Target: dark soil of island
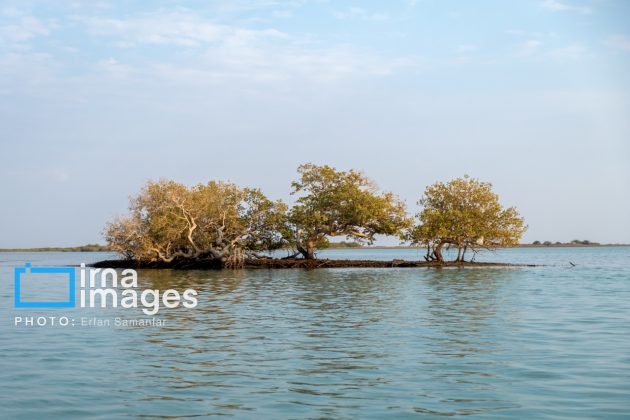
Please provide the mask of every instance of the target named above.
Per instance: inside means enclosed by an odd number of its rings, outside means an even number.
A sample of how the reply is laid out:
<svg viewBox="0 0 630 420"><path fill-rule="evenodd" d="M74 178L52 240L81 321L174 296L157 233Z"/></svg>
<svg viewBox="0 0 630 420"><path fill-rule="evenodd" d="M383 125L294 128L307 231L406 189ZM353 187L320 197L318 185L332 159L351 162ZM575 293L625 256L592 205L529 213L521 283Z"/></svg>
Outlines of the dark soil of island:
<svg viewBox="0 0 630 420"><path fill-rule="evenodd" d="M396 259L390 261L376 260L348 260L318 259L310 260L298 258L260 258L256 259L246 259L242 268L253 269L287 269L300 268L304 269L325 268L379 268L412 267L440 268L451 267L535 267L535 264L519 264L484 262L461 262L411 261ZM161 269L221 269L215 260L184 261L174 261L170 263L158 262L143 263L133 260L107 260L93 263L90 267L101 268L138 268Z"/></svg>

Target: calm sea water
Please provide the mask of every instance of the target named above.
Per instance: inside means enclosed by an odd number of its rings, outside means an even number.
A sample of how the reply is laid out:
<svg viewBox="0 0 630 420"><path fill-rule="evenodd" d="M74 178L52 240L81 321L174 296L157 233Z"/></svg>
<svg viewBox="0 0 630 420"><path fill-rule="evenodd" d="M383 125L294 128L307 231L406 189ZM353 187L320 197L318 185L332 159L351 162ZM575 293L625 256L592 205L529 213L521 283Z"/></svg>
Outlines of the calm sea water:
<svg viewBox="0 0 630 420"><path fill-rule="evenodd" d="M241 418L360 418L457 416L533 418L630 418L630 247L602 248L507 249L478 259L547 264L532 268L420 269L361 269L197 271L140 270L140 288L175 289L195 288L200 292L198 308L161 309L157 317L166 322L163 327L14 326L14 316L43 316L147 318L137 309L13 309L13 267L30 261L34 266L88 263L111 256L99 253L0 253L0 418L46 419L55 418L178 418L226 415ZM338 258L421 258L422 252L411 250L330 250L320 255Z"/></svg>

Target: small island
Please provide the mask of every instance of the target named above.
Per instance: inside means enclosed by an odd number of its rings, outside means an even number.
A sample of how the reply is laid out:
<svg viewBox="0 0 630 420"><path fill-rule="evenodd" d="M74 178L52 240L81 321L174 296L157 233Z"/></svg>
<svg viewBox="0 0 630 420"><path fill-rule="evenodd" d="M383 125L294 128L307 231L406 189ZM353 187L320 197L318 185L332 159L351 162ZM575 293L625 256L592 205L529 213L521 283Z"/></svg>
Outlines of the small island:
<svg viewBox="0 0 630 420"><path fill-rule="evenodd" d="M174 268L281 268L511 266L504 263L474 262L478 251L517 246L527 227L515 208L502 206L491 184L466 176L446 182L438 182L426 188L418 202L422 210L411 218L404 203L393 192L382 192L370 178L355 170L340 171L330 166L308 163L298 167L298 179L290 184L296 199L291 208L281 200L272 201L258 189L242 187L229 182L213 181L191 187L169 180L149 181L137 196L130 198L129 214L111 221L104 230L108 249L121 255L123 259L95 262L94 267ZM404 243L427 250L422 261L333 260L317 258L317 250L333 246L360 247L373 244L377 234L397 237ZM272 252L285 249L287 256L272 258ZM349 241L337 246L331 239L341 237ZM455 257L449 260L445 257L446 251Z"/></svg>

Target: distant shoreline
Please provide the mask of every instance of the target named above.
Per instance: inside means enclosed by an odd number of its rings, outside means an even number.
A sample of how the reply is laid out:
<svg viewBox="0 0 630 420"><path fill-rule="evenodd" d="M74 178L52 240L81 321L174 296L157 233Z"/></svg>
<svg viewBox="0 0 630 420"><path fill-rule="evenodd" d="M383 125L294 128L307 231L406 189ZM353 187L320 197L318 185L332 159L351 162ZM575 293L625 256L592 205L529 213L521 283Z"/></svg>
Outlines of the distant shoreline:
<svg viewBox="0 0 630 420"><path fill-rule="evenodd" d="M70 247L48 247L26 248L0 248L0 252L111 252L110 248L104 245L92 244L80 246Z"/></svg>

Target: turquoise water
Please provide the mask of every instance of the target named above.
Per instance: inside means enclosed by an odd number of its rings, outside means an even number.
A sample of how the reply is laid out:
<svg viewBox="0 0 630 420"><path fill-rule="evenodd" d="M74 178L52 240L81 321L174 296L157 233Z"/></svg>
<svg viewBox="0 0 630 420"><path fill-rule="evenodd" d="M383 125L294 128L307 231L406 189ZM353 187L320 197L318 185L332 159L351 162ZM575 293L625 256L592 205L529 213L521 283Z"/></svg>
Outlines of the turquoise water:
<svg viewBox="0 0 630 420"><path fill-rule="evenodd" d="M531 268L416 269L361 269L202 271L139 271L139 288L173 289L195 288L199 293L198 308L160 309L163 327L14 326L14 316L43 316L147 318L139 309L13 309L13 267L30 261L34 266L77 264L107 258L108 254L80 253L0 253L0 418L46 419L53 418L178 418L226 415L241 418L360 418L456 416L534 418L630 418L630 247L590 248L511 249L478 259L547 264ZM324 258L419 258L423 253L412 250L332 250L321 253Z"/></svg>

